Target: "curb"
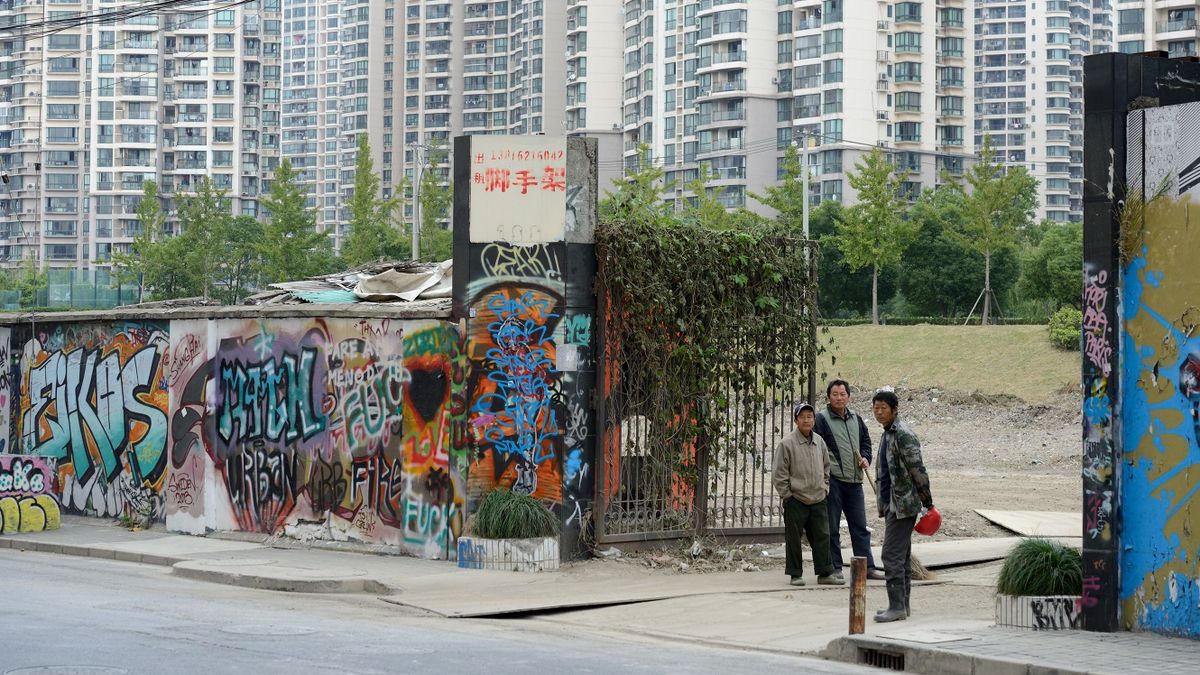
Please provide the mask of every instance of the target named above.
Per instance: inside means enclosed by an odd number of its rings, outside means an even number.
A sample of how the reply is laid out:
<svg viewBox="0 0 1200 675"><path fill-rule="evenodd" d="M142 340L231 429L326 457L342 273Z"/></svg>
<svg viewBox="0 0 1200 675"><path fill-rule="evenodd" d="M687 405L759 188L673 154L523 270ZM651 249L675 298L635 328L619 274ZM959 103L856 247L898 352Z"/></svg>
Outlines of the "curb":
<svg viewBox="0 0 1200 675"><path fill-rule="evenodd" d="M34 552L76 556L162 566L170 566L185 560L184 558L132 552L102 548L86 545L46 542L0 537L0 549L8 549L26 552Z"/></svg>
<svg viewBox="0 0 1200 675"><path fill-rule="evenodd" d="M1088 675L1088 671L1037 664L1032 662L1006 659L993 656L984 656L942 649L929 645L900 640L863 636L846 636L833 641L818 654L828 660L883 668L905 672L956 675Z"/></svg>
<svg viewBox="0 0 1200 675"><path fill-rule="evenodd" d="M219 584L265 590L302 593L366 593L389 596L395 589L359 573L306 577L305 570L296 569L294 574L259 574L229 569L213 569L213 561L184 560L171 565L172 573L185 578Z"/></svg>

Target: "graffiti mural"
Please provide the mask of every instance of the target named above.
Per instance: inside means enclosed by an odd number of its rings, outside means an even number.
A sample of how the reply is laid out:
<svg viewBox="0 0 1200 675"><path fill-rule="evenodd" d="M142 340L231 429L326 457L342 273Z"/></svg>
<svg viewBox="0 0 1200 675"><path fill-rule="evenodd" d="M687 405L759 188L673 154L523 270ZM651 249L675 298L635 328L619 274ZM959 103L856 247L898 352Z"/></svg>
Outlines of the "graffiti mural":
<svg viewBox="0 0 1200 675"><path fill-rule="evenodd" d="M19 404L14 414L13 442L19 452L56 459L62 505L67 511L102 516L135 515L150 519L163 517L162 489L165 481L168 395L164 359L168 344L166 325L160 322L49 324L13 330L13 343L23 345L19 357Z"/></svg>
<svg viewBox="0 0 1200 675"><path fill-rule="evenodd" d="M435 320L405 321L341 319L282 319L255 321L175 322L172 351L182 357L171 364L171 479L167 489L169 530L232 529L395 544L406 552L427 557L447 557L463 527L468 436L464 425L466 374L463 337L452 324Z"/></svg>
<svg viewBox="0 0 1200 675"><path fill-rule="evenodd" d="M1200 249L1200 233L1189 225L1191 210L1200 204L1200 188L1186 180L1187 169L1200 154L1200 103L1145 110L1129 115L1129 182L1151 192L1165 177L1171 184L1168 195L1150 204L1136 234L1139 242L1122 271L1120 372L1122 379L1120 418L1124 457L1120 467L1121 556L1120 579L1121 619L1126 628L1200 637L1200 582L1196 574L1196 553L1200 548L1200 534L1194 525L1200 517L1200 349L1200 281L1195 272L1194 252ZM1117 368L1110 349L1087 345L1085 359L1101 368L1106 362ZM1097 315L1087 313L1088 296L1085 292L1085 330L1099 330ZM1102 513L1111 495L1096 495L1098 513ZM1104 532L1113 526L1097 518L1090 524ZM1100 405L1088 415L1100 422ZM1091 398L1106 394L1097 388Z"/></svg>
<svg viewBox="0 0 1200 675"><path fill-rule="evenodd" d="M0 533L33 532L59 528L61 519L59 504L54 494L56 475L55 460L40 456L10 455L0 454Z"/></svg>

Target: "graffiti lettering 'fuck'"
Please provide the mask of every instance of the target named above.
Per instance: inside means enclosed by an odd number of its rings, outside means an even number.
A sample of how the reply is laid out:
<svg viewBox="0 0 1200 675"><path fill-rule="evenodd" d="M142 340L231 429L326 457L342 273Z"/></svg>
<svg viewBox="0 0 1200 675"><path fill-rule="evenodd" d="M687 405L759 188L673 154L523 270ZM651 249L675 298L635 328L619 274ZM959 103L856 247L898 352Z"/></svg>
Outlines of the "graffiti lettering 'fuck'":
<svg viewBox="0 0 1200 675"><path fill-rule="evenodd" d="M313 347L302 347L298 354L286 353L278 360L274 357L255 363L227 362L220 369L220 403L217 420L217 430L220 442L232 454L237 446L255 440L290 443L299 440L307 440L326 429L325 417L314 403L314 382L318 351Z"/></svg>
<svg viewBox="0 0 1200 675"><path fill-rule="evenodd" d="M78 349L65 354L58 350L28 372L29 407L25 410L22 425L22 448L28 453L70 460L79 479L85 482L97 469L88 445L93 445L105 477L111 482L122 471L121 456L127 452L132 456L136 474L150 481L156 480L164 468L167 418L165 412L143 399L154 385L161 358L155 346L146 346L136 352L122 365L117 350L102 357L99 350ZM136 440L131 439L134 422L145 424L145 432Z"/></svg>

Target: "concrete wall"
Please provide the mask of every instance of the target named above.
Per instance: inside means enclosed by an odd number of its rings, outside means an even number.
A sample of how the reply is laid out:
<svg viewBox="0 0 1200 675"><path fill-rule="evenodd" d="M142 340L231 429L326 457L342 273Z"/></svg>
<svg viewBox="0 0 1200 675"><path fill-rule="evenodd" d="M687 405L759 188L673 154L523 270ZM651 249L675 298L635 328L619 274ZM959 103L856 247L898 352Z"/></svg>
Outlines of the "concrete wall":
<svg viewBox="0 0 1200 675"><path fill-rule="evenodd" d="M1190 211L1200 205L1200 190L1188 168L1200 158L1200 101L1186 104L1132 111L1128 118L1127 174L1130 185L1150 193L1165 179L1172 181L1167 195L1149 205L1144 224L1135 224L1128 236L1138 240L1121 275L1122 348L1121 363L1123 379L1121 421L1124 460L1121 465L1121 615L1124 628L1200 636L1200 581L1197 577L1197 556L1200 552L1200 377L1200 282L1196 274L1195 252L1200 250L1200 232L1190 224ZM1085 310L1094 306L1101 296L1085 292Z"/></svg>
<svg viewBox="0 0 1200 675"><path fill-rule="evenodd" d="M437 316L380 318L330 310L327 316L288 316L286 312L226 318L247 311L221 308L193 316L99 320L94 314L0 328L11 368L0 382L0 421L6 419L5 448L50 459L57 494L64 512L107 517L138 516L166 523L168 530L199 534L219 529L388 544L407 554L433 558L449 558L464 524L469 436L465 424L467 371L465 333L442 312ZM293 314L320 314L311 307Z"/></svg>
<svg viewBox="0 0 1200 675"><path fill-rule="evenodd" d="M1200 284L1196 280L1194 255L1200 243L1190 212L1200 200L1192 170L1200 156L1200 95L1195 87L1178 84L1200 81L1200 63L1144 55L1102 54L1085 59L1085 156L1082 377L1084 397L1082 450L1084 567L1081 603L1084 629L1106 631L1128 629L1200 637L1200 592L1196 569L1200 535L1197 530L1200 450L1198 391L1200 342L1195 329L1200 323ZM1164 177L1171 181L1167 195L1148 206L1144 219L1127 217L1139 194L1154 193Z"/></svg>

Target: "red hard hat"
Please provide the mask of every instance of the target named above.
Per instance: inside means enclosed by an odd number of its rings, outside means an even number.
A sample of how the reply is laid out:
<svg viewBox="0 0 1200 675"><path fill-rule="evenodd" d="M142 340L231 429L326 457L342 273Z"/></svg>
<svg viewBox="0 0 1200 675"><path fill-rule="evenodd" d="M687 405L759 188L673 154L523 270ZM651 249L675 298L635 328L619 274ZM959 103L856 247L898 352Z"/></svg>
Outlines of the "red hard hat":
<svg viewBox="0 0 1200 675"><path fill-rule="evenodd" d="M923 517L920 518L914 527L915 531L926 536L933 536L940 528L942 520L939 510L935 507L928 510Z"/></svg>

